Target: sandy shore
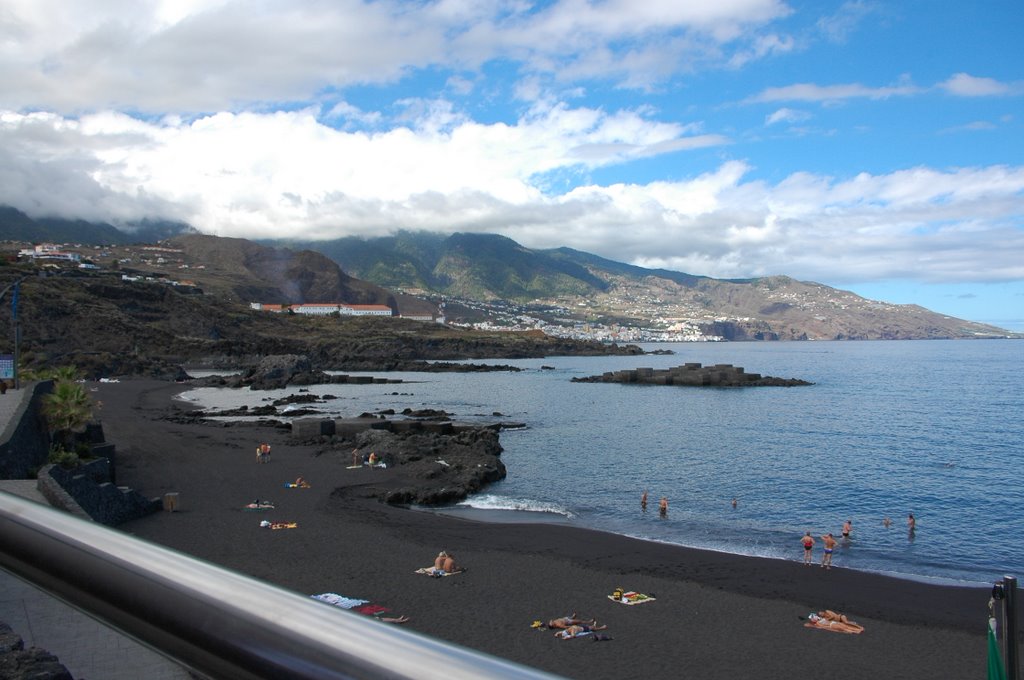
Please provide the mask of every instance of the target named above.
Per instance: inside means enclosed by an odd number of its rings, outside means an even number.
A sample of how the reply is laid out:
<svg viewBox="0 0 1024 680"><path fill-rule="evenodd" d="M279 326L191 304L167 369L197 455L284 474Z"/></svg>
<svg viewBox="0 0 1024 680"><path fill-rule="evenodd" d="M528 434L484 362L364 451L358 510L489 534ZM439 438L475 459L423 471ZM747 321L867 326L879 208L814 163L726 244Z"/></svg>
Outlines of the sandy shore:
<svg viewBox="0 0 1024 680"><path fill-rule="evenodd" d="M751 558L663 545L557 524L494 524L390 507L360 498L360 486L387 483L402 470L346 469L350 461L289 443L286 430L267 427L174 424L160 417L185 406L171 398L184 386L146 381L101 384L94 395L103 403L101 414L107 440L117 445L117 481L153 497L172 491L180 493L180 512L158 514L121 526L127 532L306 594L329 592L371 600L410 617L407 628L571 678L790 678L822 675L832 678L977 678L985 674L988 589L939 586L841 569L825 570L800 564L796 537L793 561ZM607 624L612 641L556 640L550 632L531 629L530 622L575 612ZM825 607L842 612L866 627L860 636L805 629L800 617ZM444 549L469 568L464 575L435 579L413 573ZM656 602L626 607L605 597L617 587L656 595ZM256 498L275 502L275 512L244 512L241 507ZM271 463L257 466L254 449L261 440L272 444ZM260 520L298 522L297 529L273 531L259 527ZM283 484L301 475L311 483L310 489L287 489Z"/></svg>

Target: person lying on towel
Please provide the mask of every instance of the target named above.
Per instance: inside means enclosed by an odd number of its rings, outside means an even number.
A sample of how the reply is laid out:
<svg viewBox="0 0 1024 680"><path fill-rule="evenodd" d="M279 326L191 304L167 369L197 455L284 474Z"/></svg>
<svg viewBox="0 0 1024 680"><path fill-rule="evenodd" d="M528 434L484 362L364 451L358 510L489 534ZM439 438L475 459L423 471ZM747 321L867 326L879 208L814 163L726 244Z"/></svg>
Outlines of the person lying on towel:
<svg viewBox="0 0 1024 680"><path fill-rule="evenodd" d="M859 634L864 631L864 627L850 620L844 615L835 612L830 610L827 610L816 613L808 614L807 621L803 626L811 628L818 628L840 632L854 634Z"/></svg>
<svg viewBox="0 0 1024 680"><path fill-rule="evenodd" d="M550 620L547 623L547 627L553 629L567 629L572 626L582 626L595 627L597 624L596 619L584 619L578 618L575 611L571 615ZM605 627L601 627L596 629L602 629Z"/></svg>
<svg viewBox="0 0 1024 680"><path fill-rule="evenodd" d="M570 639L590 634L591 632L606 629L606 626L586 625L580 623L575 625L571 625L562 630L557 631L554 635L562 639Z"/></svg>

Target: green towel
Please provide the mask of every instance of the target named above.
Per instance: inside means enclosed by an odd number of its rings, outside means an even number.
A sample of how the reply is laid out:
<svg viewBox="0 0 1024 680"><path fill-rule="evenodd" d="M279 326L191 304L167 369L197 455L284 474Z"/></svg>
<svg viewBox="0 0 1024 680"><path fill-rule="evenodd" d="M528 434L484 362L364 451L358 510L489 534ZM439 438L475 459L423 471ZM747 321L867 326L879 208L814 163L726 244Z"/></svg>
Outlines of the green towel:
<svg viewBox="0 0 1024 680"><path fill-rule="evenodd" d="M988 680L1006 680L1006 674L1001 651L995 633L995 619L990 619L988 630L988 672L987 676Z"/></svg>

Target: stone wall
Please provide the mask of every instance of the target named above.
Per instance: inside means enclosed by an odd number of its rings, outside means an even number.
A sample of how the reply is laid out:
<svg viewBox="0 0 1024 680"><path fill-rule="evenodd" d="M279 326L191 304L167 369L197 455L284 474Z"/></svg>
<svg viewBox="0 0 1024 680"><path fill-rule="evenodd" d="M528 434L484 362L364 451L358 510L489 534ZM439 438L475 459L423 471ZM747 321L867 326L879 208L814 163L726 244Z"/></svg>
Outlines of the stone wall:
<svg viewBox="0 0 1024 680"><path fill-rule="evenodd" d="M113 483L110 477L111 467L108 458L99 458L70 469L55 465L48 465L39 472L40 490L52 505L76 514L83 512L94 521L112 526L153 513L161 508L161 499L148 498L127 487L120 487Z"/></svg>
<svg viewBox="0 0 1024 680"><path fill-rule="evenodd" d="M50 438L48 428L41 414L41 398L53 390L52 380L26 384L21 390L9 390L0 397L10 414L6 427L0 435L0 479L29 479L47 460L49 454ZM19 399L19 403L11 403Z"/></svg>

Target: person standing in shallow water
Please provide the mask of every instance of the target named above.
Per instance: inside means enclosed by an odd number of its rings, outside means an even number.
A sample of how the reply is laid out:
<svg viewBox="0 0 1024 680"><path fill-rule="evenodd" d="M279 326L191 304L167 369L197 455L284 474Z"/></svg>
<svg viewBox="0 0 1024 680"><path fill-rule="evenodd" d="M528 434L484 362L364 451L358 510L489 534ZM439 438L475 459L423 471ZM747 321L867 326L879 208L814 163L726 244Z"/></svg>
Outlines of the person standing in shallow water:
<svg viewBox="0 0 1024 680"><path fill-rule="evenodd" d="M668 502L667 497L663 496L659 502L659 514L663 518L667 516L668 508Z"/></svg>
<svg viewBox="0 0 1024 680"><path fill-rule="evenodd" d="M646 512L647 506L648 494L648 490L645 489L642 493L641 500L641 508L643 512Z"/></svg>
<svg viewBox="0 0 1024 680"><path fill-rule="evenodd" d="M802 538L801 540L804 552L803 563L808 566L812 563L812 552L815 541L810 532L809 529Z"/></svg>
<svg viewBox="0 0 1024 680"><path fill-rule="evenodd" d="M843 525L842 530L842 535L844 539L849 539L851 535L852 531L852 522L849 518Z"/></svg>
<svg viewBox="0 0 1024 680"><path fill-rule="evenodd" d="M837 542L831 533L821 536L824 544L823 556L821 566L823 568L831 569L832 563L832 555Z"/></svg>

